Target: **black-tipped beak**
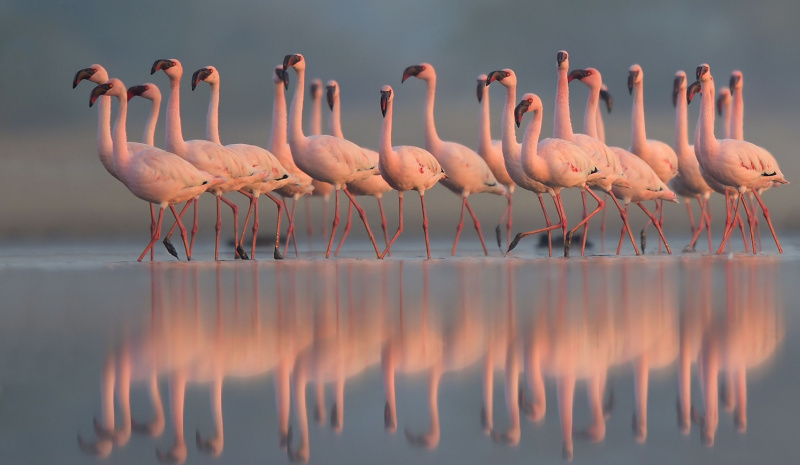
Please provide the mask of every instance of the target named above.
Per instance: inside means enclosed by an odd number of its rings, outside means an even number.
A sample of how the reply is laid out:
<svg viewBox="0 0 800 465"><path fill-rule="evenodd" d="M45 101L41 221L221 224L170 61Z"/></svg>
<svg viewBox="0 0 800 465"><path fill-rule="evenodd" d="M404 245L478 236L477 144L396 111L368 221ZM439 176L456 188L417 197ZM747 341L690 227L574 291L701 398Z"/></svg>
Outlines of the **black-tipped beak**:
<svg viewBox="0 0 800 465"><path fill-rule="evenodd" d="M288 67L292 66L297 63L301 60L300 56L295 54L285 55L283 62L283 66L284 72Z"/></svg>
<svg viewBox="0 0 800 465"><path fill-rule="evenodd" d="M91 68L86 68L78 71L75 75L73 81L72 88L74 89L80 82L80 81L85 79L87 80L91 78L97 71Z"/></svg>
<svg viewBox="0 0 800 465"><path fill-rule="evenodd" d="M560 66L564 61L568 59L568 54L562 51L561 51L557 53L557 64Z"/></svg>
<svg viewBox="0 0 800 465"><path fill-rule="evenodd" d="M701 85L699 81L696 81L690 85L687 89L687 93L686 96L687 100L687 104L690 104L695 94L700 93L702 89Z"/></svg>
<svg viewBox="0 0 800 465"><path fill-rule="evenodd" d="M519 127L523 116L528 110L530 106L530 102L527 100L523 100L514 108L514 116L517 127Z"/></svg>
<svg viewBox="0 0 800 465"><path fill-rule="evenodd" d="M491 82L497 81L501 81L506 77L507 77L505 73L504 72L500 70L496 70L489 73L486 80L485 85L488 86L492 83Z"/></svg>
<svg viewBox="0 0 800 465"><path fill-rule="evenodd" d="M731 90L732 91L738 84L740 80L741 76L734 74L733 76L732 74L729 82L729 86Z"/></svg>
<svg viewBox="0 0 800 465"><path fill-rule="evenodd" d="M581 69L577 69L569 73L568 78L568 82L570 82L574 80L575 79L582 80L582 79L591 75L591 72Z"/></svg>
<svg viewBox="0 0 800 465"><path fill-rule="evenodd" d="M171 60L165 59L159 59L154 62L151 68L151 75L160 70L165 70L170 68L174 66Z"/></svg>
<svg viewBox="0 0 800 465"><path fill-rule="evenodd" d="M334 104L335 87L333 86L327 86L326 89L327 89L326 96L327 102L330 109L331 110L333 110Z"/></svg>
<svg viewBox="0 0 800 465"><path fill-rule="evenodd" d="M205 81L213 72L213 70L208 68L201 68L194 72L192 76L191 83L191 89L194 90L200 81Z"/></svg>
<svg viewBox="0 0 800 465"><path fill-rule="evenodd" d="M109 83L104 83L106 84L101 84L96 86L91 92L90 97L89 107L92 107L98 98L106 93L113 85Z"/></svg>
<svg viewBox="0 0 800 465"><path fill-rule="evenodd" d="M677 106L678 96L681 86L683 83L685 78L682 76L678 76L674 78L673 86L672 99L673 107Z"/></svg>
<svg viewBox="0 0 800 465"><path fill-rule="evenodd" d="M706 73L710 69L705 65L701 65L696 68L696 78L699 82L701 76Z"/></svg>
<svg viewBox="0 0 800 465"><path fill-rule="evenodd" d="M717 97L716 103L716 107L718 115L722 115L725 103L723 94Z"/></svg>
<svg viewBox="0 0 800 465"><path fill-rule="evenodd" d="M385 91L381 90L381 95L380 106L382 115L384 118L388 107L389 100L391 95L391 91Z"/></svg>
<svg viewBox="0 0 800 465"><path fill-rule="evenodd" d="M309 91L313 99L317 97L320 90L320 85L316 82L312 82L310 86L309 87Z"/></svg>
<svg viewBox="0 0 800 465"><path fill-rule="evenodd" d="M423 67L419 65L413 65L415 66L410 66L405 69L402 76L401 83L410 77L415 77L419 75L423 71Z"/></svg>
<svg viewBox="0 0 800 465"><path fill-rule="evenodd" d="M484 90L487 85L488 79L484 80L485 79L478 79L477 82L477 92L476 94L478 102L480 103L482 102L483 94Z"/></svg>
<svg viewBox="0 0 800 465"><path fill-rule="evenodd" d="M613 103L613 99L610 93L606 90L601 89L599 93L601 99L605 102L608 114L612 111Z"/></svg>
<svg viewBox="0 0 800 465"><path fill-rule="evenodd" d="M127 91L127 100L130 101L133 97L138 96L145 92L149 88L145 85L136 85L138 86L129 87Z"/></svg>
<svg viewBox="0 0 800 465"><path fill-rule="evenodd" d="M287 90L289 86L289 73L282 69L276 69L276 73L279 79L283 82L284 86L284 89Z"/></svg>
<svg viewBox="0 0 800 465"><path fill-rule="evenodd" d="M629 94L632 94L633 87L635 79L638 77L639 72L637 71L630 71L629 74L627 82L627 86L629 91Z"/></svg>

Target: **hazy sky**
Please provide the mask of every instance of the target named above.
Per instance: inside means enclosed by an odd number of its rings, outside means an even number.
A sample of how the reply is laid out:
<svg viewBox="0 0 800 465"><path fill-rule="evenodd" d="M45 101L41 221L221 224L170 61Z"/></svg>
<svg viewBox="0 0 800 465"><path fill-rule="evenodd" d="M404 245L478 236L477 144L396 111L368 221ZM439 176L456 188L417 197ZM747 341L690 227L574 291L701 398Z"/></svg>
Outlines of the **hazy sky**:
<svg viewBox="0 0 800 465"><path fill-rule="evenodd" d="M475 147L478 107L474 97L474 76L502 67L513 67L519 77L520 91L540 94L550 115L554 95L555 53L568 49L573 67L593 66L600 69L615 99L615 111L607 117L609 143L628 146L631 99L624 88L628 65L639 62L644 70L648 136L671 142L673 114L670 102L671 82L676 69L692 70L704 61L724 83L732 69L742 69L746 82L745 137L771 150L792 182L800 166L793 158L796 128L795 111L800 95L790 84L800 69L793 50L800 37L794 22L800 15L800 4L790 2L672 1L649 6L637 1L535 3L523 1L423 1L381 2L360 0L324 1L157 1L117 2L78 0L67 2L9 0L0 4L0 58L5 65L0 81L3 90L0 105L0 176L9 192L24 191L15 204L5 203L0 237L73 235L83 229L79 222L93 220L95 234L124 233L141 223L144 206L104 172L95 152L96 110L87 108L90 85L70 89L72 76L79 69L98 62L130 86L149 81L166 88L164 73L148 75L155 58L180 58L187 73L213 63L223 76L220 127L223 142L266 143L272 102L270 69L288 53L301 52L307 57L309 76L340 81L344 135L363 145L376 146L379 130L378 89L387 82L396 89L395 143L422 144L421 108L424 91L420 82L399 83L403 68L426 60L435 66L438 74L437 122L440 136ZM208 93L204 86L192 93L185 78L182 101L185 138L202 138ZM794 195L794 183L766 196L781 224L790 220L780 198ZM572 86L573 124L579 130L587 91L581 86ZM128 134L138 140L147 105L132 105ZM498 198L479 200L488 225L504 203ZM458 208L458 201L442 188L431 193L432 203ZM495 137L499 137L500 91L492 91ZM433 227L452 228L457 212ZM670 215L683 222L686 214L676 206ZM527 193L517 194L518 206L530 203ZM550 132L552 116L545 114L544 134ZM158 126L156 143L163 144L163 126ZM689 118L693 125L697 109L692 105ZM531 215L521 207L517 215Z"/></svg>

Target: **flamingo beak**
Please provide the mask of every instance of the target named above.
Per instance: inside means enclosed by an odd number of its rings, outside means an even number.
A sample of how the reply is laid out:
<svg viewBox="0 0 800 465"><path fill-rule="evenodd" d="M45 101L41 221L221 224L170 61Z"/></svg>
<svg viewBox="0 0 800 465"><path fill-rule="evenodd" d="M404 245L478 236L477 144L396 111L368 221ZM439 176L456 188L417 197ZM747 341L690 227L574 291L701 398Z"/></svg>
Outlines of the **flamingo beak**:
<svg viewBox="0 0 800 465"><path fill-rule="evenodd" d="M334 106L335 86L327 86L326 88L327 90L326 97L328 105L331 111L332 110Z"/></svg>
<svg viewBox="0 0 800 465"><path fill-rule="evenodd" d="M284 72L288 67L293 66L300 61L301 61L301 57L299 55L295 54L291 54L284 57L283 66Z"/></svg>
<svg viewBox="0 0 800 465"><path fill-rule="evenodd" d="M284 89L287 90L289 86L289 75L285 70L281 69L275 71L278 73L278 77L280 78L284 85Z"/></svg>
<svg viewBox="0 0 800 465"><path fill-rule="evenodd" d="M557 53L557 63L559 66L565 61L568 59L568 55L566 52L562 51L561 51Z"/></svg>
<svg viewBox="0 0 800 465"><path fill-rule="evenodd" d="M717 99L716 104L718 115L722 115L725 105L725 98L722 94Z"/></svg>
<svg viewBox="0 0 800 465"><path fill-rule="evenodd" d="M488 84L488 79L478 79L477 82L477 94L476 94L478 102L481 103L482 101L483 96L483 92L485 88Z"/></svg>
<svg viewBox="0 0 800 465"><path fill-rule="evenodd" d="M492 83L491 82L497 81L501 81L506 77L504 73L500 70L496 70L489 73L486 80L485 85L488 86Z"/></svg>
<svg viewBox="0 0 800 465"><path fill-rule="evenodd" d="M381 90L381 95L380 106L382 115L384 118L388 107L389 100L391 93L390 91L385 91Z"/></svg>
<svg viewBox="0 0 800 465"><path fill-rule="evenodd" d="M601 99L605 102L608 114L612 111L613 103L613 99L610 93L606 90L601 89L599 94Z"/></svg>
<svg viewBox="0 0 800 465"><path fill-rule="evenodd" d="M200 81L205 81L213 72L213 70L209 68L201 68L194 72L192 76L191 83L191 87L193 92Z"/></svg>
<svg viewBox="0 0 800 465"><path fill-rule="evenodd" d="M630 71L629 74L627 82L628 90L629 90L629 94L632 94L633 87L635 79L638 77L639 72L637 71Z"/></svg>
<svg viewBox="0 0 800 465"><path fill-rule="evenodd" d="M672 99L673 107L677 106L678 96L681 89L681 85L683 84L685 77L681 76L677 76L674 80L673 85Z"/></svg>
<svg viewBox="0 0 800 465"><path fill-rule="evenodd" d="M514 112L514 116L517 127L520 127L521 121L524 114L528 111L530 104L527 100L523 100L515 107Z"/></svg>
<svg viewBox="0 0 800 465"><path fill-rule="evenodd" d="M413 65L415 66L410 66L405 69L402 76L401 83L410 77L415 77L419 75L423 71L423 67L419 65Z"/></svg>
<svg viewBox="0 0 800 465"><path fill-rule="evenodd" d="M568 82L572 82L575 79L582 80L582 79L591 75L591 72L581 69L577 69L569 73L568 78Z"/></svg>
<svg viewBox="0 0 800 465"><path fill-rule="evenodd" d="M145 85L139 85L128 88L127 93L127 100L130 101L133 97L138 96L140 96L149 88Z"/></svg>
<svg viewBox="0 0 800 465"><path fill-rule="evenodd" d="M708 66L706 65L701 65L696 68L696 78L699 82L701 76L708 72L709 70Z"/></svg>
<svg viewBox="0 0 800 465"><path fill-rule="evenodd" d="M85 79L87 80L91 78L97 71L91 68L86 68L78 71L75 75L73 81L72 88L74 89L80 82L80 81Z"/></svg>
<svg viewBox="0 0 800 465"><path fill-rule="evenodd" d="M160 70L166 70L174 66L171 60L165 59L160 59L155 61L151 68L151 75Z"/></svg>
<svg viewBox="0 0 800 465"><path fill-rule="evenodd" d="M100 96L105 95L107 91L113 87L113 85L109 83L104 83L106 84L101 84L95 87L90 94L90 98L89 107L92 107L93 105Z"/></svg>
<svg viewBox="0 0 800 465"><path fill-rule="evenodd" d="M695 94L703 92L702 91L702 87L699 81L696 81L690 85L687 89L687 104L690 104Z"/></svg>
<svg viewBox="0 0 800 465"><path fill-rule="evenodd" d="M741 78L742 77L736 74L733 74L730 79L729 86L732 91L738 84Z"/></svg>

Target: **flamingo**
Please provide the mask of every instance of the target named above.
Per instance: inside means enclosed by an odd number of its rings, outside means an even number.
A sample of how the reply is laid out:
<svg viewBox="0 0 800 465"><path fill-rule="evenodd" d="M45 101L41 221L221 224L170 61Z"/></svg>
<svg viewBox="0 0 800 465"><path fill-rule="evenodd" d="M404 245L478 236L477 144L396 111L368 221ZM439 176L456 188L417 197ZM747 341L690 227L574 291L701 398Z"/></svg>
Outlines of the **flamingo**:
<svg viewBox="0 0 800 465"><path fill-rule="evenodd" d="M237 191L246 185L265 180L271 173L258 171L248 166L240 156L231 150L211 141L201 140L184 141L182 133L180 111L180 82L183 72L182 64L176 59L157 59L151 67L151 75L160 70L164 71L170 82L170 95L167 108L166 131L166 146L167 150L178 155L204 171L227 178L226 183L215 186L212 192L216 195L217 211L215 250L215 260L219 260L219 243L221 227L221 219L220 200L231 207L234 219L234 238L238 239L238 206L221 196L226 192ZM236 246L235 257L247 258L246 254L241 246ZM193 205L197 214L197 201ZM169 240L169 234L165 240Z"/></svg>
<svg viewBox="0 0 800 465"><path fill-rule="evenodd" d="M468 196L472 193L492 193L498 195L507 195L507 189L499 184L486 162L475 152L471 149L455 142L441 140L436 130L434 116L434 108L436 85L436 75L435 70L428 62L417 65L409 66L404 70L401 83L410 77L415 77L426 82L427 88L425 111L425 149L435 156L447 174L447 178L442 181L443 185L462 198L461 214L451 255L455 255L459 239L463 226L464 208L466 208L471 216L485 254L489 255L484 241L479 222L468 201Z"/></svg>
<svg viewBox="0 0 800 465"><path fill-rule="evenodd" d="M775 159L767 150L749 142L730 139L717 140L714 134L714 83L707 63L697 67L696 73L697 81L690 86L687 92L687 102L690 102L695 93L702 92L701 107L698 123L698 132L695 142L696 153L701 167L708 175L724 185L738 190L740 194L733 211L734 216L737 212L742 195L748 190L752 191L762 210L779 252L783 252L770 218L768 210L761 199L758 189L776 184L788 184ZM750 230L753 252L756 252L752 218L748 206L743 203ZM727 226L717 253L721 254L733 227L733 222Z"/></svg>
<svg viewBox="0 0 800 465"><path fill-rule="evenodd" d="M604 179L595 181L593 185L610 195L619 212L624 226L628 229L631 242L637 255L639 251L632 234L628 222L627 214L616 198L611 186L617 185L623 187L629 184L617 156L601 139L598 130L597 121L603 119L599 115L599 101L602 93L602 76L596 68L574 69L566 78L568 84L576 79L588 86L590 90L584 116L584 134L573 134L571 140L575 142L589 154L591 159L595 162L604 173L614 173ZM557 100L561 112L569 113L568 98ZM611 105L610 94L606 92L604 98L608 109ZM564 57L560 68L568 69L568 57ZM587 227L584 227L582 250L585 245ZM559 71L559 80L563 80L567 71ZM601 228L602 241L604 242L604 224ZM563 124L567 129L571 129L571 121L569 125ZM566 92L568 86L563 86Z"/></svg>
<svg viewBox="0 0 800 465"><path fill-rule="evenodd" d="M481 106L479 133L479 143L477 152L485 161L495 177L507 190L507 206L496 228L496 235L499 248L500 245L501 224L507 216L507 243L511 242L512 214L512 198L515 187L515 183L506 166L502 148L502 140L491 140L490 106L489 101L487 75L482 74L477 77L477 98ZM511 106L516 98L514 95Z"/></svg>
<svg viewBox="0 0 800 465"><path fill-rule="evenodd" d="M525 130L521 150L521 164L526 174L552 189L558 205L560 220L559 224L543 228L547 230L561 227L565 236L564 256L569 257L569 246L572 235L603 207L603 201L587 186L588 182L598 179L604 175L582 149L574 143L560 138L548 138L538 141L541 130L543 108L541 100L536 94L526 93L514 111L516 123L518 127L525 112L534 112L534 117ZM598 207L571 230L567 231L567 223L560 194L562 188L582 188L598 201ZM522 237L544 231L540 230L517 234L509 249L513 249Z"/></svg>
<svg viewBox="0 0 800 465"><path fill-rule="evenodd" d="M665 143L657 140L647 139L646 134L645 123L643 89L643 72L640 65L634 64L629 68L628 85L629 94L633 95L632 115L631 122L632 126L631 137L631 144L628 150L641 158L652 167L658 177L665 184L678 174L678 158L672 147ZM659 216L659 221L663 227L663 202L658 202L655 214ZM645 247L646 230L649 225L648 221L641 233L643 251Z"/></svg>
<svg viewBox="0 0 800 465"><path fill-rule="evenodd" d="M681 70L676 72L673 84L673 104L676 109L674 149L678 157L679 170L677 175L668 182L668 186L677 194L685 198L685 202L691 225L693 240L687 248L693 250L696 241L695 237L699 237L699 233L703 228L707 229L709 252L712 248L711 240L710 221L706 213L706 205L713 190L703 178L693 146L689 144L688 139L687 106L685 96L687 85L685 72ZM696 231L690 203L690 198L696 198L700 209L701 218Z"/></svg>
<svg viewBox="0 0 800 465"><path fill-rule="evenodd" d="M250 257L254 258L259 225L258 206L259 196L263 193L275 203L278 209L274 255L274 259L283 259L280 249L280 225L283 203L269 192L296 181L296 177L290 176L275 156L265 149L254 145L246 144L227 144L226 147L239 155L248 164L256 169L270 173L270 177L265 180L245 185L240 191L251 200L246 217L241 238L238 242L238 247L243 247L246 226L254 209L255 211L252 230L253 237ZM210 141L221 145L219 133L218 114L220 86L220 74L214 66L210 66L196 70L192 77L191 87L193 91L201 80L211 85L211 92L207 118L206 139Z"/></svg>
<svg viewBox="0 0 800 465"><path fill-rule="evenodd" d="M427 259L431 258L428 231L428 224L424 198L425 191L431 188L440 180L446 178L445 173L437 159L427 150L412 146L393 146L391 141L394 93L391 86L386 85L381 88L381 111L384 118L381 129L379 145L379 165L381 176L392 188L398 191L399 203L399 212L398 229L387 245L384 255L403 230L403 192L409 190L416 190L420 196L423 219L423 227L426 243Z"/></svg>
<svg viewBox="0 0 800 465"><path fill-rule="evenodd" d="M112 79L107 82L96 86L91 93L90 106L103 94L118 98L119 108L113 136L113 158L115 169L121 180L132 193L141 199L160 206L156 225L151 235L151 241L139 257L140 262L159 237L165 208L170 208L179 226L188 260L192 256L186 237L186 231L175 208L174 204L188 201L211 189L215 189L229 181L222 177L212 175L196 168L189 163L169 152L153 147L146 148L133 154L128 151L126 126L127 116L127 89L119 79Z"/></svg>
<svg viewBox="0 0 800 465"><path fill-rule="evenodd" d="M312 108L310 135L322 135L322 106L323 84L321 79L313 79L309 87L310 94L312 102L311 108ZM312 184L314 188L311 193L311 197L321 197L323 202L322 219L323 228L322 231L323 238L326 234L330 195L334 190L332 184L316 180L312 178ZM310 197L306 201L307 231L310 242L312 238L313 228L313 223L311 218L310 201Z"/></svg>
<svg viewBox="0 0 800 465"><path fill-rule="evenodd" d="M295 163L313 178L333 184L335 192L335 213L331 234L326 253L326 259L329 255L339 220L338 193L341 188L356 209L364 224L376 254L380 259L381 255L363 210L344 184L354 181L366 179L374 174L378 168L364 153L361 148L351 142L328 135L304 136L301 123L304 94L306 62L302 54L285 55L283 64L284 70L291 66L297 74L298 80L289 117L289 142Z"/></svg>
<svg viewBox="0 0 800 465"><path fill-rule="evenodd" d="M553 199L557 212L561 219L561 212L552 189L527 175L522 167L521 160L522 145L517 141L513 126L514 108L516 101L517 78L513 70L507 69L493 71L489 73L485 81L485 87L496 81L500 82L506 89L506 100L501 118L502 134L502 148L505 166L514 183L527 190L534 192L537 196L543 212L547 227L545 229L548 235L548 244L549 256L552 256L551 229L548 229L551 225L544 203L543 196L547 192ZM509 240L509 252L513 243Z"/></svg>
<svg viewBox="0 0 800 465"><path fill-rule="evenodd" d="M372 196L376 198L381 216L381 223L386 246L389 241L382 199L383 194L393 189L378 172L374 175L364 180L351 182L346 185L354 196ZM344 139L341 127L340 108L340 89L337 81L331 79L326 85L326 99L331 112L329 120L329 131L332 136ZM341 239L334 255L338 254L351 228L352 212L352 207L349 205L347 222ZM379 155L376 151L361 147L365 154L374 164L379 165Z"/></svg>

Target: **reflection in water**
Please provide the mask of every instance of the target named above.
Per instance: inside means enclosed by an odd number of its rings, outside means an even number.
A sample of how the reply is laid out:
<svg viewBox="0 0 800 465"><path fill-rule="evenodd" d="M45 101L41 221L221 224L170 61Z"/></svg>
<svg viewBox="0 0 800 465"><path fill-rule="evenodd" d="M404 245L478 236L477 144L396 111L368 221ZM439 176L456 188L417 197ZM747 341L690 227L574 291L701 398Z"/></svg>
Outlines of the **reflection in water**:
<svg viewBox="0 0 800 465"><path fill-rule="evenodd" d="M771 358L784 333L775 285L776 265L767 257L736 260L608 260L543 262L522 260L370 263L358 261L275 263L176 267L158 263L151 264L151 301L147 323L140 331L130 331L107 355L101 371L101 417L94 422L94 439L78 437L82 451L104 458L128 442L132 432L153 437L172 436L170 447L155 447L160 462L183 463L188 455L183 423L186 385L200 385L209 392L214 432L196 433L197 450L217 457L224 451L223 386L225 380L273 376L279 445L291 461L307 462L311 453L307 388L312 388L312 419L340 434L345 426L345 387L367 372L380 373L382 382L370 388L384 394L384 429L393 434L403 420L403 402L398 403L396 378L421 376L428 381L424 396L411 400L425 406L429 415L427 427L411 420L404 427L406 441L414 447L437 448L442 432L438 399L441 378L474 369L480 373L482 396L478 425L494 443L512 446L524 441L520 417L561 430L563 458L572 459L575 440L604 441L608 417L616 410L631 411L633 438L640 443L647 440L649 375L656 370L666 373L677 364L677 421L679 431L687 435L695 422L704 444L713 445L719 421L718 403L731 412L738 431L747 429L747 371ZM153 412L137 412L148 421L133 418L130 400L130 387L142 384L149 394ZM588 424L572 426L576 386L587 395ZM494 419L494 382L497 371L502 374L506 420ZM618 399L607 380L612 370L633 388L633 399ZM547 418L547 384L555 386L556 403L549 402L559 419ZM159 383L161 379L168 385L169 433ZM691 400L693 373L700 398ZM330 414L326 406L326 385L332 390ZM379 408L365 404L351 407L359 411Z"/></svg>

